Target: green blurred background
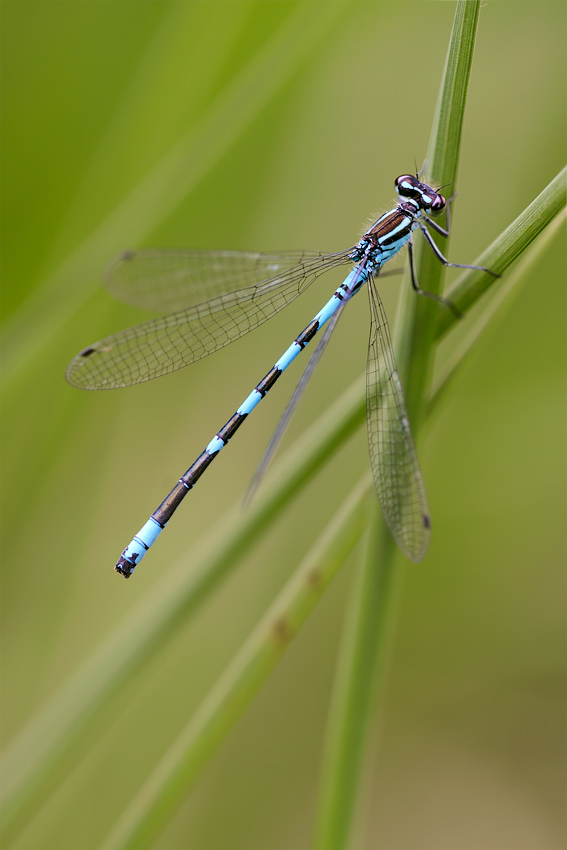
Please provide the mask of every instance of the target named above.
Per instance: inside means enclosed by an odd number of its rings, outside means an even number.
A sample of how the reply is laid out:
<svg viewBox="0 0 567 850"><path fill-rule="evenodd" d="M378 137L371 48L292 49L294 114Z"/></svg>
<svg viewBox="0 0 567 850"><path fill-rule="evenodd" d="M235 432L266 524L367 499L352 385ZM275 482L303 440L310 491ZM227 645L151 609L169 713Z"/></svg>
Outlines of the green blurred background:
<svg viewBox="0 0 567 850"><path fill-rule="evenodd" d="M81 393L64 383L65 365L86 344L144 318L140 312L113 302L98 285L103 264L121 249L145 245L205 248L338 250L354 243L367 220L392 204L393 178L423 161L454 12L453 2L67 2L3 0L2 11L4 393L3 398L3 742L10 740L167 572L181 562L190 571L194 551L230 506L239 502L300 371L292 369L203 480L131 582L113 573L115 558L170 487L331 292L336 280L329 275L268 325L209 359L155 382L112 393ZM435 525L430 553L422 565L399 561L405 575L386 699L377 722L355 847L424 850L557 850L564 847L565 245L559 238L494 332L482 345L422 441L421 456ZM192 619L118 695L70 755L52 795L13 845L19 848L96 848L369 462L362 428ZM284 850L309 847L323 737L350 572L348 564L157 844L161 848ZM491 2L483 7L470 86L450 257L469 263L561 170L565 152L565 3ZM291 441L365 369L368 310L362 297L346 314L289 434ZM382 286L387 313L394 322L399 286L397 279Z"/></svg>

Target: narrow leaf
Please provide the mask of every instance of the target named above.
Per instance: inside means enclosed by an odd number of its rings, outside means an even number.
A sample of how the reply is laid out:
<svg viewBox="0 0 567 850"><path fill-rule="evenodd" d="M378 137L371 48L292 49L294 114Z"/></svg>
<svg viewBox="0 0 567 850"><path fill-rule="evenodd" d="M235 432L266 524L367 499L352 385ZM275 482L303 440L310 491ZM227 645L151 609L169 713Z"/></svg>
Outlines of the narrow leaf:
<svg viewBox="0 0 567 850"><path fill-rule="evenodd" d="M485 338L488 332L493 333L535 268L539 264L555 238L562 229L567 219L567 210L563 209L523 255L518 265L506 279L495 296L490 302L487 308L483 311L443 368L436 376L432 388L432 393L427 412L428 416L432 414L441 399L445 396L448 389L460 374L462 368L468 361L470 356L478 347L481 340Z"/></svg>
<svg viewBox="0 0 567 850"><path fill-rule="evenodd" d="M395 595L389 591L395 586L397 550L385 532L383 523L378 516L372 528L368 554L362 569L359 589L353 593L352 620L346 628L326 739L326 746L322 775L322 790L316 828L316 846L321 850L343 850L351 841L373 705L372 695L378 692L382 665L378 662L386 657L389 631L387 625L394 615ZM457 7L429 145L427 176L438 185L442 182L455 183L463 118L480 3L460 0ZM414 293L406 286L396 337L398 362L413 428L419 425L430 383L435 349L434 335L436 311L433 304L426 299L410 298ZM434 293L440 291L443 268L429 247L419 244L416 254L416 269L421 288Z"/></svg>
<svg viewBox="0 0 567 850"><path fill-rule="evenodd" d="M501 275L522 253L565 206L567 201L567 167L561 171L533 201L473 263L486 267ZM447 295L462 313L469 309L498 279L484 271L466 270L457 280ZM442 336L458 321L448 310L438 316L436 339Z"/></svg>

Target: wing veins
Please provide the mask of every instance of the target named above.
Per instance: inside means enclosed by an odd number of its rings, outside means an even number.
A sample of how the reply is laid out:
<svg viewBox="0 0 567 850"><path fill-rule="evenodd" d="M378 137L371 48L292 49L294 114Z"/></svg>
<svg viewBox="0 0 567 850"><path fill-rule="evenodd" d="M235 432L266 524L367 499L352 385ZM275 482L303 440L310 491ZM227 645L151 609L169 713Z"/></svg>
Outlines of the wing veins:
<svg viewBox="0 0 567 850"><path fill-rule="evenodd" d="M126 329L94 343L74 358L67 368L66 377L72 385L86 389L107 389L131 385L163 375L196 361L241 337L270 318L290 303L324 272L349 261L349 250L334 254L310 255L306 260L252 286L218 295L209 300Z"/></svg>
<svg viewBox="0 0 567 850"><path fill-rule="evenodd" d="M420 561L426 553L430 537L428 504L402 387L397 369L386 316L374 280L369 280L369 297L371 312L371 325L367 367L367 424L371 463L377 492L386 521L399 546L412 561Z"/></svg>

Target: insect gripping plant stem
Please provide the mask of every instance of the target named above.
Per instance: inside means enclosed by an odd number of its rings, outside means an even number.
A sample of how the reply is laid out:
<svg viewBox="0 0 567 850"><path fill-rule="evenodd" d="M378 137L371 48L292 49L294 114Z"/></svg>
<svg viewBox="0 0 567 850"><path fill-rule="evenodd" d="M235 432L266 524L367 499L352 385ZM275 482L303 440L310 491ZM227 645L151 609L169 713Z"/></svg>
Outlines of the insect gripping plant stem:
<svg viewBox="0 0 567 850"><path fill-rule="evenodd" d="M185 557L156 580L148 593L66 681L37 716L28 722L6 756L3 788L10 807L10 825L4 809L3 825L13 835L29 824L61 786L61 765L82 758L87 750L80 733L107 726L109 700L158 652L168 648L192 615L260 539L293 500L365 420L364 380L359 380L285 453L277 474L244 517L236 509L210 532L199 552L192 555L190 571ZM328 836L328 846L344 846L352 829L361 763L356 752L364 754L371 701L366 702L363 688L375 689L381 683L374 657L387 650L387 636L379 635L379 646L374 645L370 621L378 612L358 609L356 593L351 604L351 622L361 650L352 655L346 641L342 651L344 676L338 685L336 705L348 699L355 709L347 718L339 710L327 751L341 741L351 743L338 751L349 753L354 770L341 776L341 756L333 764L327 758L322 772L335 800L336 821L329 822L321 808L318 834ZM169 819L176 806L198 775L197 763L200 770L256 693L259 680L238 681L223 674L188 725L194 729L196 720L210 729L216 721L217 737L179 735L176 762L193 765L191 772L177 774L174 805L163 805L171 789L166 763L146 777L153 790L152 800L144 796L146 775L134 781L141 790L131 801L135 812L127 829L111 847L147 846ZM441 171L448 164L456 172L460 131L455 129L453 116L466 91L466 79L456 79L471 57L478 3L458 3L443 89L442 108L438 108L433 138L447 140L447 144L430 145L428 169L436 186L450 181ZM413 373L422 363L411 356L416 350L429 359L435 347L419 348L427 324L431 320L435 340L455 322L454 314L422 299L408 298L396 352L412 422L419 424L423 412L419 399L427 399L427 393ZM565 203L565 173L560 174L518 221L523 228L498 238L491 247L492 257L482 256L475 261L502 273L509 262L535 238L533 214L541 230ZM451 299L463 314L495 279L480 272L465 272L458 287L451 290ZM376 553L380 541L377 531L360 574L359 588L379 564L381 585L397 574L388 566L396 551ZM360 530L358 519L347 513L341 516L353 522L348 543L327 538L330 548L324 556L342 563ZM82 254L70 276L73 286L84 267L98 267L115 248L108 238L103 251L98 242L96 257ZM119 244L140 242L144 234L128 232L124 223L135 220L130 206L120 228L107 226L105 233L121 233ZM440 266L433 256L429 277L421 264L417 269L420 285L438 294L433 275ZM395 593L385 600L379 616L389 617L395 602ZM311 609L307 604L293 621L295 634ZM416 261L425 264L431 252L421 253L418 247ZM259 657L267 646L259 640L255 647ZM311 574L310 589L316 597L318 587ZM354 507L367 513L361 502L350 502ZM274 651L271 656L274 665L282 654ZM279 615L290 612L290 607L279 609ZM355 663L364 657L362 668ZM235 673L232 663L226 672Z"/></svg>
<svg viewBox="0 0 567 850"><path fill-rule="evenodd" d="M176 303L178 311L110 336L81 351L69 365L66 375L70 384L86 390L123 387L155 378L194 362L244 335L286 306L325 271L346 263L354 263L353 270L200 454L127 547L116 564L116 570L128 579L190 490L291 363L325 325L329 323L311 363L310 376L346 304L367 284L372 322L367 367L367 417L370 452L374 480L384 517L401 550L413 561L422 561L429 544L431 524L428 505L388 326L375 281L385 263L408 245L412 286L417 294L435 300L456 312L455 306L440 296L420 288L413 263L413 231L420 231L433 254L442 264L492 273L489 269L447 262L427 228L446 238L449 234L449 208L444 197L416 176L405 174L394 181L400 201L394 209L381 216L354 247L336 254L290 254L268 255L211 251L128 251L110 268L110 288L126 301L151 303L155 307ZM432 218L447 210L447 225L444 229Z"/></svg>

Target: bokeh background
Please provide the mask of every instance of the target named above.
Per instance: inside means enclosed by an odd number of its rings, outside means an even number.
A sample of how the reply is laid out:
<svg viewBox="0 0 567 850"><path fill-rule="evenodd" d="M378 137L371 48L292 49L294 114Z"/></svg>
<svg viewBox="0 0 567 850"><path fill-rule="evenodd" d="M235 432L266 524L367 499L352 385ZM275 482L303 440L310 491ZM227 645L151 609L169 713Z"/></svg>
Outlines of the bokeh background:
<svg viewBox="0 0 567 850"><path fill-rule="evenodd" d="M423 161L454 12L453 2L66 2L5 0L2 4L3 298L4 333L2 571L3 688L2 737L6 744L171 568L192 564L192 553L231 506L239 502L300 371L291 370L200 483L131 582L112 572L116 557L155 506L333 289L332 275L256 333L202 362L153 383L109 393L82 393L64 383L65 365L86 344L144 318L139 311L113 302L98 285L103 264L121 249L146 245L204 248L337 250L354 243L366 221L392 203L394 177ZM420 566L400 560L403 586L386 691L368 761L366 800L357 828L356 847L431 850L557 850L564 847L565 243L558 238L496 330L483 343L423 438L420 452L435 525L431 550ZM13 846L41 850L97 847L369 462L362 428L200 610L117 696L73 752L48 803L37 812ZM309 847L324 731L352 563L346 565L262 692L219 751L157 845L162 848L287 849ZM518 215L563 166L565 151L565 14L564 2L489 2L482 10L466 115L450 256L468 263ZM348 309L290 432L288 444L364 370L368 308L362 297ZM383 286L387 313L394 321L400 278Z"/></svg>

